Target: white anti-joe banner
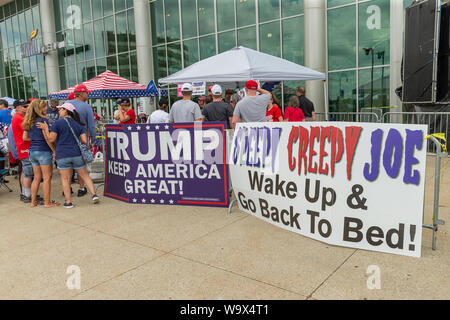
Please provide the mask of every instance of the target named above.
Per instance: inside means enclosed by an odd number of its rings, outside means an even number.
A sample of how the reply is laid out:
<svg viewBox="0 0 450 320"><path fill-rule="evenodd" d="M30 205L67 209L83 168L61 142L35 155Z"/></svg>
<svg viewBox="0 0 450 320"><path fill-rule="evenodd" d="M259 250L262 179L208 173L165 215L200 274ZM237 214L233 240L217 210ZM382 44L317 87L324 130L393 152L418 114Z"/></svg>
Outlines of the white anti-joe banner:
<svg viewBox="0 0 450 320"><path fill-rule="evenodd" d="M282 228L329 244L416 257L421 257L421 248L425 179L427 126L413 125L350 123L333 123L255 123L241 124L236 128L229 157L232 185L241 210Z"/></svg>

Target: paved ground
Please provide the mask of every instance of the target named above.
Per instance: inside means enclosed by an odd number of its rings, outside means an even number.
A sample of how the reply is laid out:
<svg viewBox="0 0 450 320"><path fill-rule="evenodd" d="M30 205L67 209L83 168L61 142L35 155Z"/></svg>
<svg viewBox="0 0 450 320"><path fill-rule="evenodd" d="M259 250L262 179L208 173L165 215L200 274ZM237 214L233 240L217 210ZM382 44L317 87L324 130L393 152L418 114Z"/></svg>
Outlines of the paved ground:
<svg viewBox="0 0 450 320"><path fill-rule="evenodd" d="M420 259L331 246L282 230L235 210L231 216L221 209L129 205L106 198L97 206L91 205L87 198L80 201L74 198L75 210L31 208L18 201L17 193L9 194L0 189L0 299L280 299L450 299L450 195L450 159L442 180L440 217L448 222L439 230L437 251L431 250L431 230L424 230L422 255ZM425 223L431 223L434 177L434 163L431 158L427 169L426 214ZM367 268L372 265L378 265L381 272L381 290L367 289ZM67 271L69 266L79 266L81 273L81 290L69 290L65 284L71 276ZM62 201L59 190L59 176L55 176L53 198ZM10 184L17 192L18 188L15 180Z"/></svg>

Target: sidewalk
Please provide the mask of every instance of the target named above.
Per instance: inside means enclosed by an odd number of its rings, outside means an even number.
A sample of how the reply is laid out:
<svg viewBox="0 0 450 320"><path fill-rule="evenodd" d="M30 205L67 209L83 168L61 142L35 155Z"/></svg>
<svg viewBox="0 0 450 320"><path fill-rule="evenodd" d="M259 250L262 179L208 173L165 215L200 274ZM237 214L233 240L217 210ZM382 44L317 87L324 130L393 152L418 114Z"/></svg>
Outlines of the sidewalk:
<svg viewBox="0 0 450 320"><path fill-rule="evenodd" d="M184 207L130 205L104 197L99 205L91 205L89 197L72 199L76 206L73 210L59 209L30 208L19 201L17 180L9 176L12 194L0 188L0 299L209 299L254 299L450 299L450 159L446 159L446 170L442 176L440 218L448 223L439 229L436 252L431 249L431 230L423 230L422 255L420 259L331 246L282 230L260 220L242 213L235 207L231 216L223 209ZM434 158L428 157L426 185L425 223L431 224L434 183ZM367 268L373 265L379 266L381 273L381 289L369 290L367 286ZM69 290L65 282L72 276L66 272L69 266L79 266L81 273L81 290ZM52 198L62 202L59 175L55 173Z"/></svg>

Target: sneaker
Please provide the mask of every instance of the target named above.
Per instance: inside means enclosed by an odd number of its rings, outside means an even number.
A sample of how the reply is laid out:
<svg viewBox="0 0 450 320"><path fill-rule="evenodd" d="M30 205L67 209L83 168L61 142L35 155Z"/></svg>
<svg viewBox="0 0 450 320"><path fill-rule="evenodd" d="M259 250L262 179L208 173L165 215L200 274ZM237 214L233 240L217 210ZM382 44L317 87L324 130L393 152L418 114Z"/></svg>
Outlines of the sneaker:
<svg viewBox="0 0 450 320"><path fill-rule="evenodd" d="M78 197L82 197L86 195L88 192L87 188L86 187L83 189L79 189L78 192Z"/></svg>
<svg viewBox="0 0 450 320"><path fill-rule="evenodd" d="M98 204L100 200L98 196L96 195L95 194L92 198L94 204Z"/></svg>
<svg viewBox="0 0 450 320"><path fill-rule="evenodd" d="M74 207L72 203L67 204L66 202L64 205L64 208L69 209L73 208Z"/></svg>
<svg viewBox="0 0 450 320"><path fill-rule="evenodd" d="M28 204L32 202L32 201L31 197L28 197L24 196L22 201L26 204Z"/></svg>
<svg viewBox="0 0 450 320"><path fill-rule="evenodd" d="M22 194L20 196L20 201L23 202L24 201L26 197Z"/></svg>

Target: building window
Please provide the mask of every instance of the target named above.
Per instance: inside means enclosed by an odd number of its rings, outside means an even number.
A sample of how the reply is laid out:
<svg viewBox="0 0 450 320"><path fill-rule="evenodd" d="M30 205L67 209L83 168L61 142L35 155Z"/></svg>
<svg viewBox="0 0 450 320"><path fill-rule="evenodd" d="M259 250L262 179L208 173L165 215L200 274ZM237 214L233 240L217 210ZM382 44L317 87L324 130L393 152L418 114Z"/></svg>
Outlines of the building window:
<svg viewBox="0 0 450 320"><path fill-rule="evenodd" d="M329 90L330 112L354 112L356 109L356 71L345 71L341 72L334 72L329 74Z"/></svg>
<svg viewBox="0 0 450 320"><path fill-rule="evenodd" d="M256 19L255 0L236 0L237 27L242 27L250 25L254 25L256 23Z"/></svg>
<svg viewBox="0 0 450 320"><path fill-rule="evenodd" d="M273 20L281 18L280 17L280 6L279 0L259 0L258 2L258 6L259 22L264 22Z"/></svg>
<svg viewBox="0 0 450 320"><path fill-rule="evenodd" d="M217 18L218 32L233 29L235 28L235 16L234 1L226 0L218 0L216 1L217 11Z"/></svg>
<svg viewBox="0 0 450 320"><path fill-rule="evenodd" d="M199 61L198 39L190 39L192 40L183 41L184 64L186 68L187 67Z"/></svg>
<svg viewBox="0 0 450 320"><path fill-rule="evenodd" d="M183 38L186 39L198 36L197 23L196 15L197 5L197 0L186 0L181 2L182 10L182 22L183 34Z"/></svg>
<svg viewBox="0 0 450 320"><path fill-rule="evenodd" d="M356 5L330 10L328 12L328 70L337 70L351 68L356 68Z"/></svg>
<svg viewBox="0 0 450 320"><path fill-rule="evenodd" d="M303 4L303 0L281 0L282 6L282 17L287 17L295 15L303 14L303 9L304 11Z"/></svg>
<svg viewBox="0 0 450 320"><path fill-rule="evenodd" d="M164 0L165 6L165 22L166 30L167 42L171 42L180 40L180 26L179 11L178 0Z"/></svg>
<svg viewBox="0 0 450 320"><path fill-rule="evenodd" d="M283 58L292 62L302 65L304 64L304 17L302 16L286 19L282 21L283 45Z"/></svg>
<svg viewBox="0 0 450 320"><path fill-rule="evenodd" d="M200 55L200 59L203 60L210 57L215 55L216 53L216 48L215 35L211 35L209 36L201 37L199 40Z"/></svg>
<svg viewBox="0 0 450 320"><path fill-rule="evenodd" d="M359 24L358 29L359 33L358 40L359 67L366 67L371 66L371 56L366 55L363 49L364 48L374 47L375 55L375 65L382 65L389 64L390 58L390 2L387 0L377 0L359 4Z"/></svg>
<svg viewBox="0 0 450 320"><path fill-rule="evenodd" d="M214 1L208 0L198 0L198 18L199 34L200 36L210 34L215 32L215 18L214 5Z"/></svg>
<svg viewBox="0 0 450 320"><path fill-rule="evenodd" d="M384 111L390 102L390 83L389 79L390 69L390 0L353 1L339 0L328 0L327 20L328 30L328 80L329 102L331 112L351 112L362 111L367 112L367 108L373 107ZM372 51L367 55L364 48L373 48L374 58L374 78L371 77L372 61ZM373 101L371 97L372 80L373 82Z"/></svg>
<svg viewBox="0 0 450 320"><path fill-rule="evenodd" d="M237 43L238 41L238 46L243 46L252 49L257 50L257 42L256 27L248 27L246 28L238 29L237 34L238 34Z"/></svg>
<svg viewBox="0 0 450 320"><path fill-rule="evenodd" d="M223 32L224 33L219 33L218 38L219 49L219 53L221 53L231 49L235 47L236 45L236 33L233 29L233 31Z"/></svg>
<svg viewBox="0 0 450 320"><path fill-rule="evenodd" d="M261 24L259 29L260 33L259 38L260 36L260 51L274 56L281 57L280 34L280 21L276 21L271 23Z"/></svg>

